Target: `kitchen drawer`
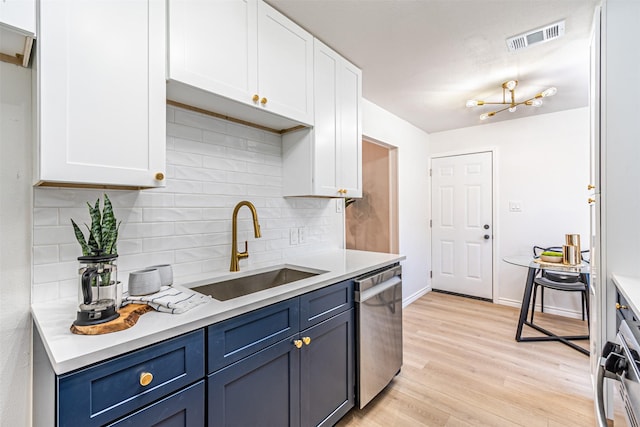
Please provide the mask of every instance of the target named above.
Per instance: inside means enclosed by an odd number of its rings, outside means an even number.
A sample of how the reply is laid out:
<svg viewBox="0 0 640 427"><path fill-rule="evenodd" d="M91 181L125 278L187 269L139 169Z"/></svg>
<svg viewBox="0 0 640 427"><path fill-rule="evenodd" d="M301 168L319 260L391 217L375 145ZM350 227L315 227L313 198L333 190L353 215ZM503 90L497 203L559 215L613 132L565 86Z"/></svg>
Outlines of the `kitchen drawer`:
<svg viewBox="0 0 640 427"><path fill-rule="evenodd" d="M302 295L300 298L300 331L313 326L333 316L354 307L354 281L348 280Z"/></svg>
<svg viewBox="0 0 640 427"><path fill-rule="evenodd" d="M123 427L127 426L136 427L201 427L205 425L205 384L203 379L201 381L189 387L150 405L108 426L110 427Z"/></svg>
<svg viewBox="0 0 640 427"><path fill-rule="evenodd" d="M299 315L298 298L294 298L218 323L208 327L208 373L211 373L286 338L295 334L299 331Z"/></svg>
<svg viewBox="0 0 640 427"><path fill-rule="evenodd" d="M99 426L117 419L196 381L204 377L204 330L198 330L128 354L57 378L58 411L57 418L59 427L67 426L78 427ZM149 373L153 375L151 382L145 386L141 385L142 373Z"/></svg>

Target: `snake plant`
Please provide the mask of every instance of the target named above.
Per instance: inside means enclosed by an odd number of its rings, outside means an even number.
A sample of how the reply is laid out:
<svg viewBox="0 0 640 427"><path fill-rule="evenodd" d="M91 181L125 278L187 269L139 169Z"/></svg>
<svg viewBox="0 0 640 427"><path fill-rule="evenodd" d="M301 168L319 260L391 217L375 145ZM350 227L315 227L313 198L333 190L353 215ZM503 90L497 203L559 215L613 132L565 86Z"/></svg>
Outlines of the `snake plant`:
<svg viewBox="0 0 640 427"><path fill-rule="evenodd" d="M76 238L82 249L83 256L93 256L117 254L117 249L116 245L120 223L115 218L111 202L106 194L104 194L104 207L101 213L100 204L100 199L96 200L94 207L87 202L91 220L91 226L85 225L89 233L87 238L73 219L71 220ZM106 272L101 275L101 284L104 286L111 284L110 272Z"/></svg>
<svg viewBox="0 0 640 427"><path fill-rule="evenodd" d="M71 220L76 238L81 247L84 256L89 256L117 254L117 249L116 244L120 223L116 223L117 221L114 215L113 208L107 194L104 194L104 207L101 213L100 208L100 199L96 200L94 207L87 202L91 219L91 226L85 225L90 233L86 239L82 231L73 219Z"/></svg>

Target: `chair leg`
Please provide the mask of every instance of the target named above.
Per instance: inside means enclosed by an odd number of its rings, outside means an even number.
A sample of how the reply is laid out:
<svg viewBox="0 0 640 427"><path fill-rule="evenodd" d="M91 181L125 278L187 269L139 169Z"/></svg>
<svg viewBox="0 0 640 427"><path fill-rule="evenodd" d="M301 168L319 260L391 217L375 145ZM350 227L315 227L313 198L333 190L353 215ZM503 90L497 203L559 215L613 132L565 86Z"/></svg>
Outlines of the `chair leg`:
<svg viewBox="0 0 640 427"><path fill-rule="evenodd" d="M583 290L583 296L585 301L586 317L587 322L589 330L589 335L590 333L590 317L589 298L589 291L587 288L584 292Z"/></svg>
<svg viewBox="0 0 640 427"><path fill-rule="evenodd" d="M536 299L537 290L539 286L539 285L534 283L534 284L531 307L530 322L533 323L535 309Z"/></svg>
<svg viewBox="0 0 640 427"><path fill-rule="evenodd" d="M544 310L544 285L543 287L542 285L540 294L541 298L541 311L543 314Z"/></svg>
<svg viewBox="0 0 640 427"><path fill-rule="evenodd" d="M582 321L586 320L585 319L585 291L581 292L581 305L582 317Z"/></svg>

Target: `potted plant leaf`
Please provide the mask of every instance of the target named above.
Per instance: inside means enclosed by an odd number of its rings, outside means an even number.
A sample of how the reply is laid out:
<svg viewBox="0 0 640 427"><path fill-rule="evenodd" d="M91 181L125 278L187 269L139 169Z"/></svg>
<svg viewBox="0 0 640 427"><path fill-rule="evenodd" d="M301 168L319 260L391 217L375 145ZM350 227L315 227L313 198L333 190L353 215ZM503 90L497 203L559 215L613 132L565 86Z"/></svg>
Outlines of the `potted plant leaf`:
<svg viewBox="0 0 640 427"><path fill-rule="evenodd" d="M104 193L104 201L102 210L100 204L100 199L96 200L94 207L87 202L92 225L84 224L88 233L86 237L79 225L72 218L71 221L76 239L80 245L83 256L78 258L81 264L81 273L88 268L95 269L98 274L91 279L91 287L98 287L98 292L94 294L96 299L102 299L104 294L112 294L113 298L119 304L121 300L121 292L117 291L118 282L117 281L115 260L117 256L117 241L120 222L116 220L111 202L108 196ZM101 290L100 288L113 286L113 291ZM85 294L82 299L88 299Z"/></svg>

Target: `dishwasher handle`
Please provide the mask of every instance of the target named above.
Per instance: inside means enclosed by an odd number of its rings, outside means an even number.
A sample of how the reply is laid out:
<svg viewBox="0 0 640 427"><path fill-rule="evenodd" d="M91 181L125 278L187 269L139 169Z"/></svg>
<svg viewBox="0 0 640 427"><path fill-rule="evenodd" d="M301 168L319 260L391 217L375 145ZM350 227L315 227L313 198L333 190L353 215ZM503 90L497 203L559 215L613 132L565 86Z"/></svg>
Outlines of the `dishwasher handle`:
<svg viewBox="0 0 640 427"><path fill-rule="evenodd" d="M396 265L390 268L389 268L362 276L356 279L355 282L356 291L363 292L370 288L378 286L382 283L394 277L400 277L402 273L402 265Z"/></svg>
<svg viewBox="0 0 640 427"><path fill-rule="evenodd" d="M392 276L391 278L385 281L367 289L364 291L355 291L355 301L359 303L364 302L376 296L397 285L402 283L400 276Z"/></svg>

